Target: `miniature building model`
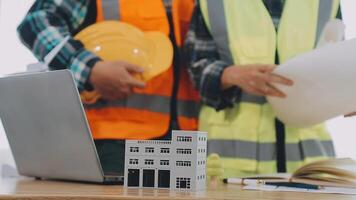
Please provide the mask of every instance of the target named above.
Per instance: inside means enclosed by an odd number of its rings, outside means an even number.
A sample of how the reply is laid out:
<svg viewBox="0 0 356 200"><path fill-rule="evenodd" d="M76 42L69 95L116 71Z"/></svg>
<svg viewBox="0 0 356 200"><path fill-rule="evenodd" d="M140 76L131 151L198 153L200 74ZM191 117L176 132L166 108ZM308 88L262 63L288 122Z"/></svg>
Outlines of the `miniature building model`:
<svg viewBox="0 0 356 200"><path fill-rule="evenodd" d="M125 150L125 174L124 185L127 187L140 187L163 188L194 191L205 189L206 175L205 171L206 161L207 136L206 132L190 131L172 131L172 141L164 140L127 140Z"/></svg>

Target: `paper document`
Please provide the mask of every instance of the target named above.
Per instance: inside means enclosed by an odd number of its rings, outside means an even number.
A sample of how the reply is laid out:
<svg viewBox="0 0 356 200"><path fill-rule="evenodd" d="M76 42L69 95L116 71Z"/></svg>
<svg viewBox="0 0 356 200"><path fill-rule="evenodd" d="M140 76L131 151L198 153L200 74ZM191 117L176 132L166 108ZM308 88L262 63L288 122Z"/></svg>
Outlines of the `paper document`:
<svg viewBox="0 0 356 200"><path fill-rule="evenodd" d="M294 80L294 85L290 87L279 85L275 85L279 88L288 96L285 99L272 97L267 98L274 110L278 118L288 125L298 127L306 127L317 124L337 116L347 114L356 111L356 39L325 45L321 48L315 50L296 57L290 60L276 68L275 73L276 73Z"/></svg>

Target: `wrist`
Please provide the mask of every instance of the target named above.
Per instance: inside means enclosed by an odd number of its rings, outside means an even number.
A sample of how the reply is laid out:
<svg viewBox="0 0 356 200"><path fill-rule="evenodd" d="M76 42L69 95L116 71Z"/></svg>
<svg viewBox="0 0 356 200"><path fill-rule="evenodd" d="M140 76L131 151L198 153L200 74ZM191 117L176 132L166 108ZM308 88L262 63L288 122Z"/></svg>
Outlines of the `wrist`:
<svg viewBox="0 0 356 200"><path fill-rule="evenodd" d="M234 86L233 81L232 75L231 71L234 66L230 66L226 68L225 68L222 73L221 80L221 89L224 90L228 89Z"/></svg>
<svg viewBox="0 0 356 200"><path fill-rule="evenodd" d="M90 73L89 74L87 83L91 85L93 85L93 83L94 83L96 79L96 75L98 74L98 70L100 70L99 68L103 61L99 60L98 61L94 63L90 70Z"/></svg>
<svg viewBox="0 0 356 200"><path fill-rule="evenodd" d="M72 72L79 91L86 90L87 90L87 85L89 81L89 77L93 66L100 58L96 55L84 49L78 51L71 61L69 65L69 67Z"/></svg>

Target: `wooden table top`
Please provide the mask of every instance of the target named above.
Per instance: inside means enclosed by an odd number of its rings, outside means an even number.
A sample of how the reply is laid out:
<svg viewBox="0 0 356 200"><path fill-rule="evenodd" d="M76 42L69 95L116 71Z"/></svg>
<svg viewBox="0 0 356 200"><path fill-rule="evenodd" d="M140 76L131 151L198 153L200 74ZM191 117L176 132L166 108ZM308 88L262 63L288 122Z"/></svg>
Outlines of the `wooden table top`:
<svg viewBox="0 0 356 200"><path fill-rule="evenodd" d="M274 192L252 191L242 190L240 185L224 184L215 189L209 187L206 191L192 192L181 192L162 189L157 190L153 189L127 189L120 186L111 186L92 184L79 183L55 181L41 180L36 180L29 178L5 178L0 180L0 199L23 199L30 200L34 199L39 200L49 199L54 200L58 199L75 200L91 200L97 199L101 200L106 199L125 199L129 200L142 199L153 199L158 200L171 199L198 199L219 200L226 199L249 200L257 200L261 199L274 200L282 200L286 199L291 200L304 200L308 199L321 200L347 200L356 199L356 196L348 195L326 194L301 193L285 192Z"/></svg>

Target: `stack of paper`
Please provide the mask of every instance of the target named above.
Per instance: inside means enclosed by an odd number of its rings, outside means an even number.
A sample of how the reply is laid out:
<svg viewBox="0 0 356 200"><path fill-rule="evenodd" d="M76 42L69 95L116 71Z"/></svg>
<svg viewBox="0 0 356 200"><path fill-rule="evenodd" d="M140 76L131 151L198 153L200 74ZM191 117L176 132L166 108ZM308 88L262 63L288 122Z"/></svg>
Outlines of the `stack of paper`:
<svg viewBox="0 0 356 200"><path fill-rule="evenodd" d="M288 125L298 127L306 127L317 124L331 118L341 115L347 114L356 111L356 39L345 41L327 45L314 51L303 54L290 60L278 67L274 72L294 80L294 85L291 87L277 85L288 97L284 99L272 97L268 97L268 100L272 106L278 118Z"/></svg>

